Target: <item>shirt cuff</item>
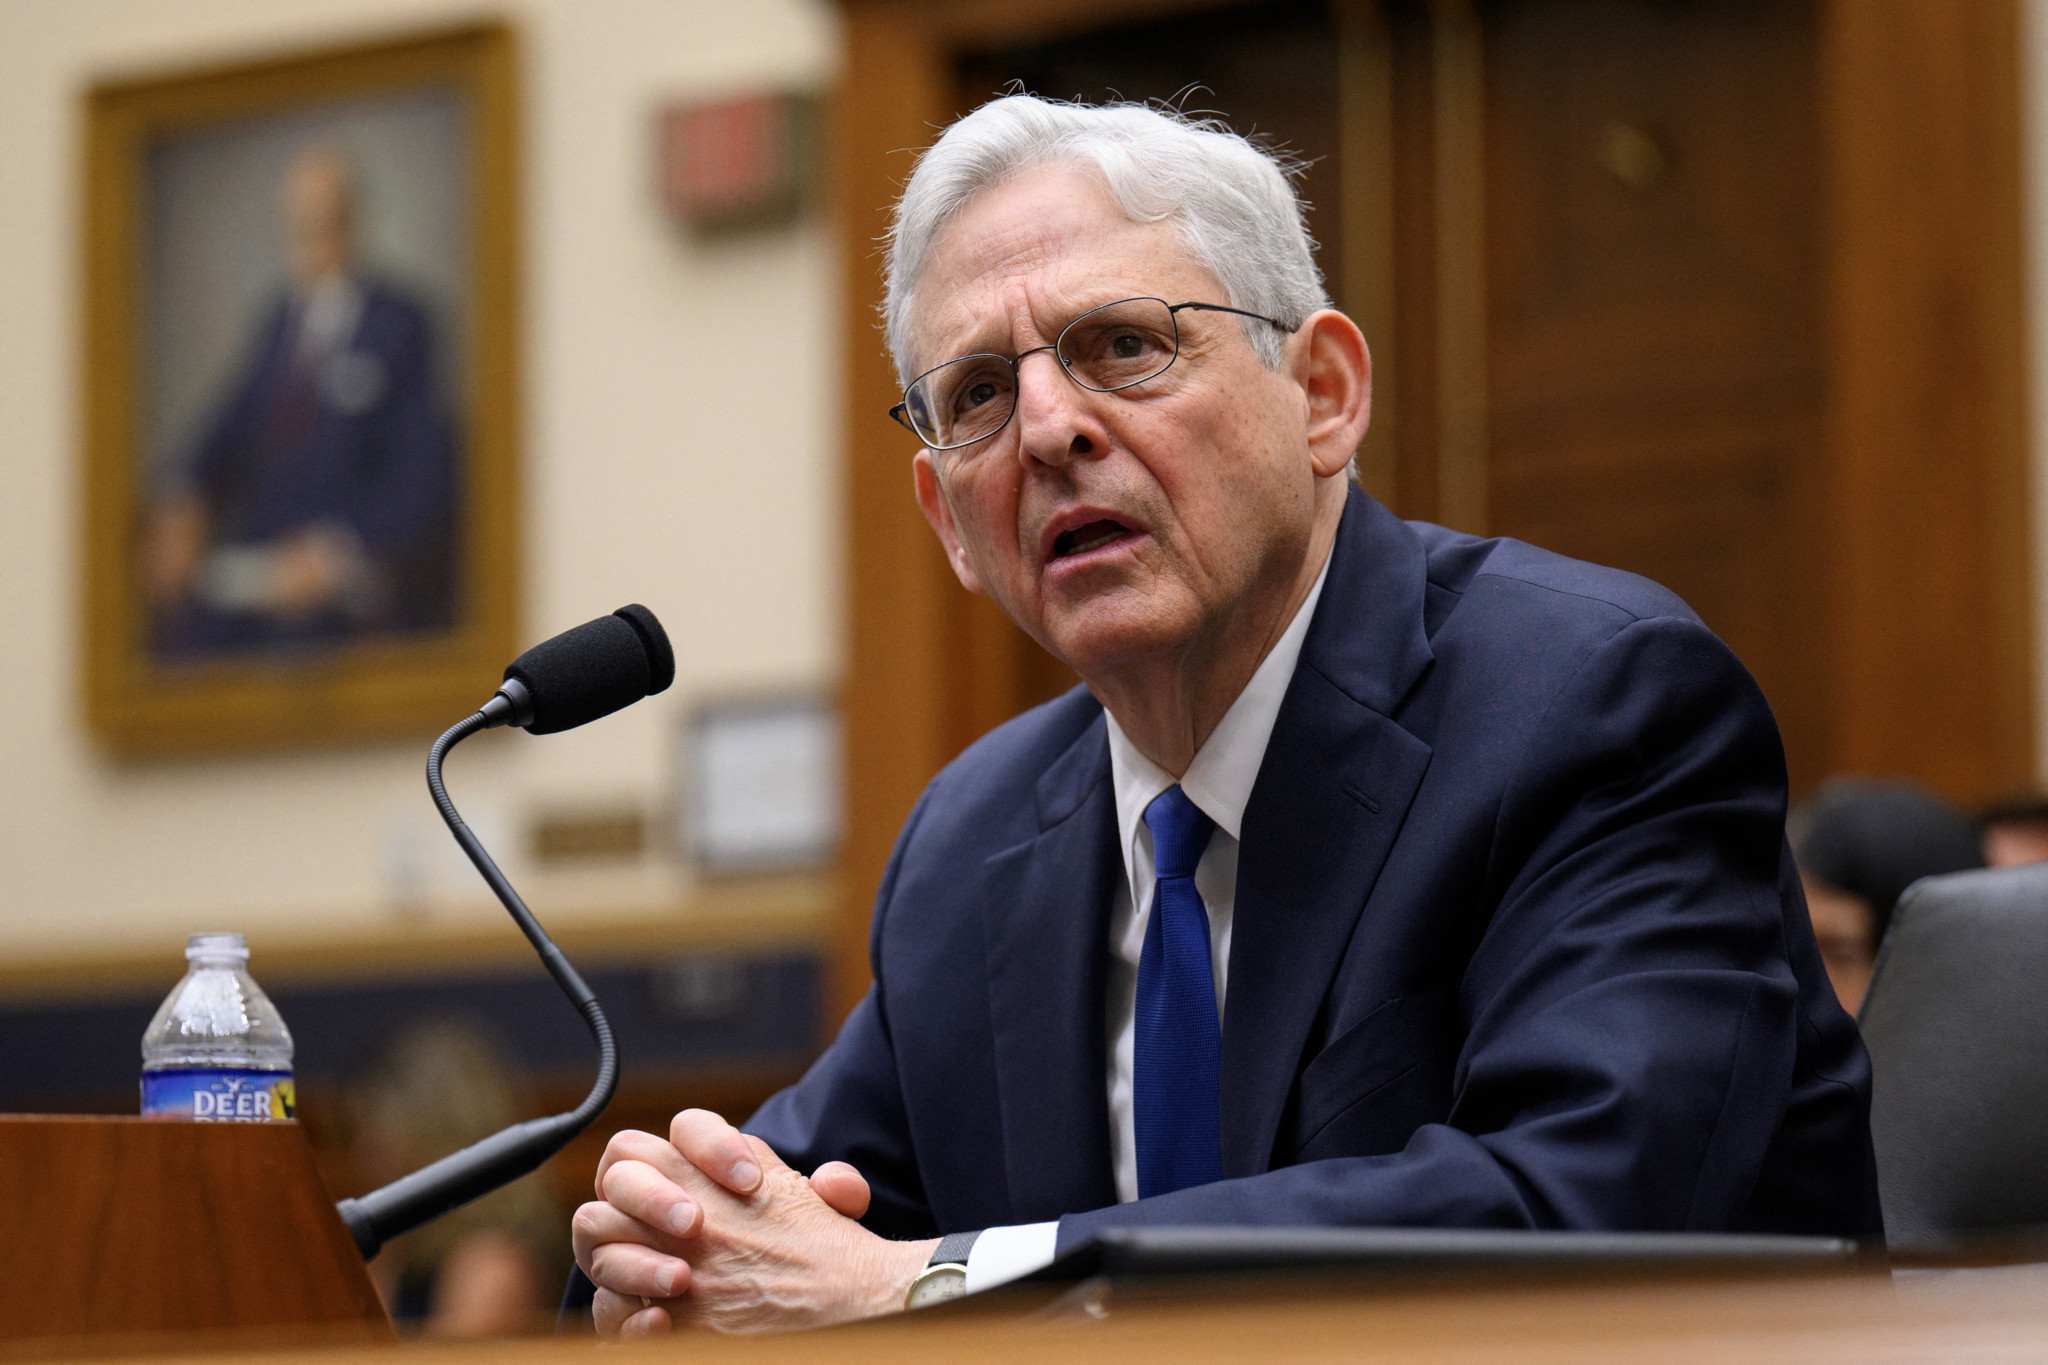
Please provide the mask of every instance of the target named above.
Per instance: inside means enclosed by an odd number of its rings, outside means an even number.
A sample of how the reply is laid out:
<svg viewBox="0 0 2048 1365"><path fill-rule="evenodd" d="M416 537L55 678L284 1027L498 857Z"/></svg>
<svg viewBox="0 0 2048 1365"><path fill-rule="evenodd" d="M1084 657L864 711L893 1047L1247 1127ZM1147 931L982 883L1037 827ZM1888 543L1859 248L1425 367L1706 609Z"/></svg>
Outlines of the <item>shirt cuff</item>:
<svg viewBox="0 0 2048 1365"><path fill-rule="evenodd" d="M965 1291L972 1294L1024 1277L1050 1264L1056 1256L1058 1225L1057 1220L1033 1224L996 1227L984 1230L975 1241L967 1262Z"/></svg>

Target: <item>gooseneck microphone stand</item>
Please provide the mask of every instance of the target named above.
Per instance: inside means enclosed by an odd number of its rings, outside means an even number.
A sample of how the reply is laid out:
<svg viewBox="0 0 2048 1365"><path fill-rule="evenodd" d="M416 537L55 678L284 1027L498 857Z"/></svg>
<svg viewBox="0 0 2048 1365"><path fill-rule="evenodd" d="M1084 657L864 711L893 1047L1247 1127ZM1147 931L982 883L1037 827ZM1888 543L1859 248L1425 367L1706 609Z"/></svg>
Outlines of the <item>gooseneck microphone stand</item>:
<svg viewBox="0 0 2048 1365"><path fill-rule="evenodd" d="M387 1241L539 1167L593 1122L611 1100L618 1081L617 1049L612 1030L594 993L546 932L458 812L444 786L441 770L447 752L468 736L503 723L522 724L531 719L531 703L520 683L510 681L487 705L443 733L431 748L425 769L430 792L451 833L535 949L545 967L584 1018L599 1048L599 1071L591 1091L575 1110L519 1123L364 1196L340 1201L336 1207L365 1260L373 1258Z"/></svg>

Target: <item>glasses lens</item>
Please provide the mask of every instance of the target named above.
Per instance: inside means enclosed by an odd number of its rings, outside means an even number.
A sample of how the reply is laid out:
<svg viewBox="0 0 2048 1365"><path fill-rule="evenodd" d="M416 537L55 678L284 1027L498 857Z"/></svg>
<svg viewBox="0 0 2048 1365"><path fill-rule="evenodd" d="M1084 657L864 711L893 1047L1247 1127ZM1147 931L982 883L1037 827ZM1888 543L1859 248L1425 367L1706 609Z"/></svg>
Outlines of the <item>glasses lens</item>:
<svg viewBox="0 0 2048 1365"><path fill-rule="evenodd" d="M1058 340L1058 352L1072 377L1085 386L1102 392L1126 388L1158 375L1171 366L1177 354L1177 335L1174 317L1165 302L1155 299L1131 299L1101 307L1082 315L1066 328Z"/></svg>
<svg viewBox="0 0 2048 1365"><path fill-rule="evenodd" d="M1015 405L1015 375L1009 360L991 355L970 355L943 365L916 380L906 392L907 412L919 436L930 446L940 448L967 444L994 433L1007 422Z"/></svg>

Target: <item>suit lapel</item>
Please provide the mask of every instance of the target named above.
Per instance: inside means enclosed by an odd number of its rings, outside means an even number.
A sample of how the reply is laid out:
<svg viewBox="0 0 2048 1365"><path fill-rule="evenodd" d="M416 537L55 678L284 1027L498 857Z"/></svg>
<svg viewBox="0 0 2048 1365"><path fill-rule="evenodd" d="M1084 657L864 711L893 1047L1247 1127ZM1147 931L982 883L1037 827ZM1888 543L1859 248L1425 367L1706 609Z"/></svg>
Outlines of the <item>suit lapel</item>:
<svg viewBox="0 0 2048 1365"><path fill-rule="evenodd" d="M1422 618L1426 567L1421 543L1410 529L1361 493L1354 492L1342 524L1322 597L1269 742L1243 821L1222 1048L1223 1165L1226 1178L1264 1172L1311 1027L1430 760L1431 748L1389 718L1432 662Z"/></svg>
<svg viewBox="0 0 2048 1365"><path fill-rule="evenodd" d="M1105 724L1098 718L1046 773L1037 788L1041 834L986 860L982 874L992 1031L1013 1218L1019 1222L1046 1220L1116 1202L1107 1119L1105 998L1109 909L1117 878L1122 877Z"/></svg>

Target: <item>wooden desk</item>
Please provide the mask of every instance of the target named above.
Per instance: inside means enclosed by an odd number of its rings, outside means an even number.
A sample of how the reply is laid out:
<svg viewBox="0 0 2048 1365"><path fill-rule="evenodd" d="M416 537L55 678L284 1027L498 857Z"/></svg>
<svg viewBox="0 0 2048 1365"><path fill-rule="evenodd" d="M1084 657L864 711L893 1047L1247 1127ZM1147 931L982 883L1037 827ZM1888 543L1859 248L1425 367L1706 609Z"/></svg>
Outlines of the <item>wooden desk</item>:
<svg viewBox="0 0 2048 1365"><path fill-rule="evenodd" d="M2048 1268L2029 1267L1967 1284L1894 1283L1883 1275L1752 1281L1306 1293L1270 1286L1250 1292L1211 1285L1196 1293L1154 1297L1112 1291L1103 1305L1084 1293L1020 1303L979 1302L831 1330L746 1340L680 1335L602 1358L771 1365L867 1365L1100 1362L1129 1365L1159 1362L1372 1360L1377 1365L1411 1362L1780 1362L1816 1365L1921 1360L2030 1360L2048 1357ZM412 1348L412 1357L436 1365L594 1360L591 1341L545 1341ZM241 1356L251 1362L364 1365L391 1360L389 1349L360 1348Z"/></svg>
<svg viewBox="0 0 2048 1365"><path fill-rule="evenodd" d="M318 1176L302 1132L291 1123L199 1123L124 1117L0 1115L0 1349L18 1356L125 1339L143 1345L176 1338L165 1334L267 1334L270 1340L297 1340L308 1334L356 1342L393 1339L391 1328L359 1255Z"/></svg>

